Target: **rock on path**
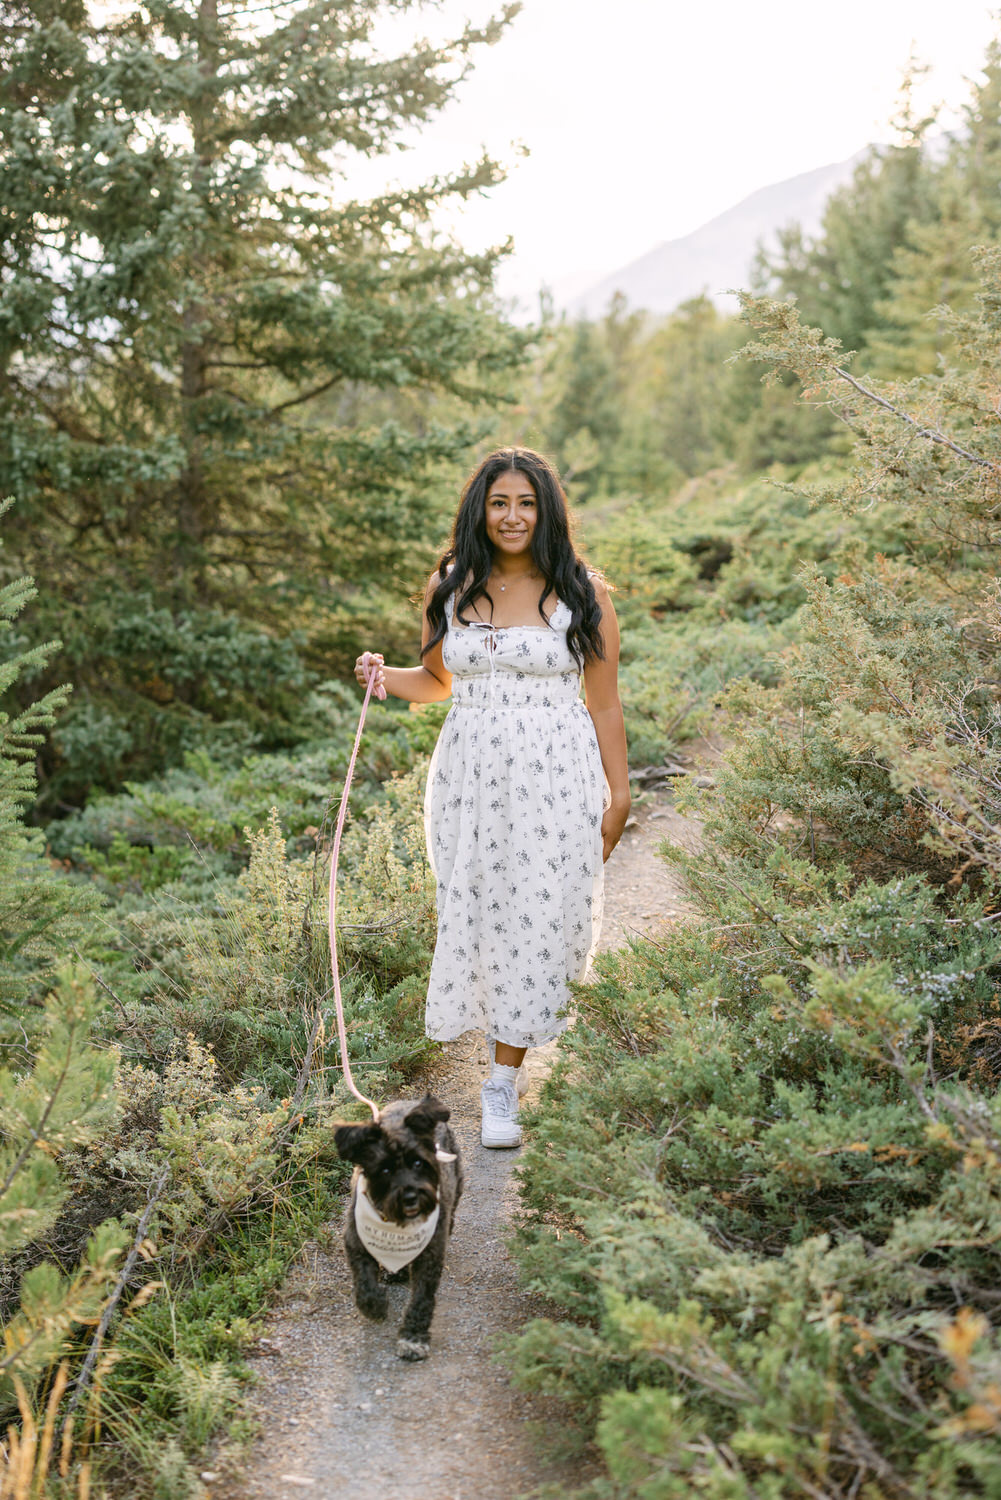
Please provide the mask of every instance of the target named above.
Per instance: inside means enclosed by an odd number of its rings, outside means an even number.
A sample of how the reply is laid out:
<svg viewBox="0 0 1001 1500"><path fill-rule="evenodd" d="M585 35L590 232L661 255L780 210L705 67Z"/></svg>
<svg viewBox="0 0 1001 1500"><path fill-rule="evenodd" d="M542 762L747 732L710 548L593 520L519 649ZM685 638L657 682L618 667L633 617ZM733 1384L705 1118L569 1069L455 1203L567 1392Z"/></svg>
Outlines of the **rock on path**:
<svg viewBox="0 0 1001 1500"><path fill-rule="evenodd" d="M479 1089L488 1064L482 1036L471 1033L450 1046L431 1084L449 1105L464 1161L466 1183L438 1297L429 1361L409 1365L396 1357L395 1340L408 1288L390 1287L390 1314L385 1324L370 1324L355 1309L337 1225L327 1247L310 1246L289 1279L255 1361L259 1383L248 1403L263 1432L240 1476L224 1486L208 1484L212 1500L286 1500L310 1494L330 1500L510 1500L548 1482L570 1491L590 1474L588 1458L548 1461L534 1430L563 1421L562 1405L513 1390L493 1355L496 1334L516 1330L546 1309L521 1291L505 1241L518 1198L512 1172L519 1152L483 1149L479 1141ZM681 887L655 853L663 839L689 844L695 828L661 799L642 810L608 863L602 947L618 946L633 932L649 932L686 910ZM527 1054L532 1096L550 1066L555 1044Z"/></svg>

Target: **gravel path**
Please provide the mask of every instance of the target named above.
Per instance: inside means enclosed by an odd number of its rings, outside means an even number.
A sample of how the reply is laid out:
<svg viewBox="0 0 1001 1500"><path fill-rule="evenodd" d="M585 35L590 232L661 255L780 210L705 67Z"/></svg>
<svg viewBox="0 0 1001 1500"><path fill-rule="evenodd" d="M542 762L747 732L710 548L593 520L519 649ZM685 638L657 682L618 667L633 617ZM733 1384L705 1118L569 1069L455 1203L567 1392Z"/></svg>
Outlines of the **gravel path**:
<svg viewBox="0 0 1001 1500"><path fill-rule="evenodd" d="M492 1353L496 1333L515 1330L545 1308L519 1290L515 1267L504 1245L518 1197L512 1173L518 1151L483 1150L479 1142L479 1089L488 1064L482 1035L471 1033L449 1046L430 1084L452 1110L452 1123L463 1153L466 1182L437 1302L429 1361L407 1365L395 1355L395 1337L408 1289L390 1288L390 1318L382 1325L369 1324L354 1307L338 1226L333 1226L329 1245L310 1245L287 1283L254 1363L260 1380L249 1403L264 1432L240 1476L223 1485L207 1481L212 1500L284 1500L307 1493L332 1500L511 1500L549 1482L570 1489L588 1477L588 1459L550 1461L534 1433L563 1420L560 1404L521 1395L510 1386ZM603 947L619 946L632 933L651 932L686 910L677 879L655 853L663 839L689 845L697 836L694 825L674 812L666 796L645 804L608 863ZM553 1045L527 1054L532 1096L551 1064Z"/></svg>

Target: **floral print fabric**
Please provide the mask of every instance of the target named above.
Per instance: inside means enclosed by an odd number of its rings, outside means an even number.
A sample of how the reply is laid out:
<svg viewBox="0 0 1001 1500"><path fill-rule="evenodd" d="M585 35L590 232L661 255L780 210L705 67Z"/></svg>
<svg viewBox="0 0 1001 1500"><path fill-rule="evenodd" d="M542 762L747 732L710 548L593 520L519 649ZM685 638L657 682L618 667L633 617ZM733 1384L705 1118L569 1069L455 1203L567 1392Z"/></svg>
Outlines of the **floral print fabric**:
<svg viewBox="0 0 1001 1500"><path fill-rule="evenodd" d="M547 625L504 627L457 624L452 617L454 594L448 602L443 661L453 675L452 702L430 765L425 801L427 845L437 884L438 929L427 1000L427 1035L447 1041L476 1026L511 1047L539 1046L563 1030L568 1020L558 1014L569 1000L568 981L583 979L599 936L603 882L601 823L606 787L594 727L580 694L581 675L565 638L571 612L559 601Z"/></svg>

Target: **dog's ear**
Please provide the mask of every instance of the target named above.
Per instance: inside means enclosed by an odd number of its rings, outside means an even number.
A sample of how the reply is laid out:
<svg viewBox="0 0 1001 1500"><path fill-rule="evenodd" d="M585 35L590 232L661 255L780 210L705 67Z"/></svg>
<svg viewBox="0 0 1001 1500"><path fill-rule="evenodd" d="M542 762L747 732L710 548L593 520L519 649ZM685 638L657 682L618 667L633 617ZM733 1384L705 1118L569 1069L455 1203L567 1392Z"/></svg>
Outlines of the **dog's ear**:
<svg viewBox="0 0 1001 1500"><path fill-rule="evenodd" d="M375 1123L366 1124L347 1124L338 1126L334 1132L334 1139L337 1152L342 1159L362 1166L383 1137L381 1127Z"/></svg>
<svg viewBox="0 0 1001 1500"><path fill-rule="evenodd" d="M424 1097L408 1114L405 1119L406 1126L418 1136L433 1136L437 1123L445 1123L450 1117L450 1110L428 1092Z"/></svg>

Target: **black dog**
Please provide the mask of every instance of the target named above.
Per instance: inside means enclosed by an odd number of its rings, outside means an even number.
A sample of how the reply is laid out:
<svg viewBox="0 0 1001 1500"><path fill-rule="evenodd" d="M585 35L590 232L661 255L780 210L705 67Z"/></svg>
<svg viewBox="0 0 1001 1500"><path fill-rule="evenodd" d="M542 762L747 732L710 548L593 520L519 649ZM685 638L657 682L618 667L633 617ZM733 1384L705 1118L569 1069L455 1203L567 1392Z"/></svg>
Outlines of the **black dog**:
<svg viewBox="0 0 1001 1500"><path fill-rule="evenodd" d="M356 1164L346 1222L345 1246L354 1281L356 1305L363 1314L377 1321L386 1318L388 1299L384 1281L409 1281L411 1293L397 1343L398 1356L409 1361L426 1359L430 1351L430 1328L446 1249L463 1183L457 1145L446 1123L450 1111L429 1093L419 1102L394 1102L381 1111L378 1122L336 1127L334 1139L339 1156Z"/></svg>

